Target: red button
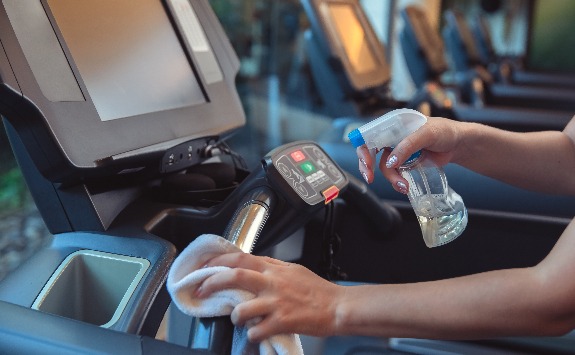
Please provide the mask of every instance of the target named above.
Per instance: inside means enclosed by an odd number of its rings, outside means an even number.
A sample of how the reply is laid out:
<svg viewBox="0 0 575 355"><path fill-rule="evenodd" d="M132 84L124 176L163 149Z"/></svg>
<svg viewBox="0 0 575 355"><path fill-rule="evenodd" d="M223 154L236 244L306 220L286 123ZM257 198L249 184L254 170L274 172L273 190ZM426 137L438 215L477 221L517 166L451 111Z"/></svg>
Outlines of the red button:
<svg viewBox="0 0 575 355"><path fill-rule="evenodd" d="M299 162L305 159L306 158L304 154L299 150L296 151L291 153L290 155L292 159L296 162Z"/></svg>
<svg viewBox="0 0 575 355"><path fill-rule="evenodd" d="M327 204L333 200L338 197L340 190L334 185L323 191L322 192L323 197L324 195L325 200L325 204Z"/></svg>

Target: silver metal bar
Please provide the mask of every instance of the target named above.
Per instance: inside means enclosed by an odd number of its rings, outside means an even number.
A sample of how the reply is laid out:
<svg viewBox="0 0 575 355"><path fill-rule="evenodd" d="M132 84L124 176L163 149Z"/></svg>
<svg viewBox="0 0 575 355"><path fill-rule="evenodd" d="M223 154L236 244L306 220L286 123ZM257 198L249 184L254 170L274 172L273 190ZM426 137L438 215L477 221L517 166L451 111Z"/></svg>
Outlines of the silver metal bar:
<svg viewBox="0 0 575 355"><path fill-rule="evenodd" d="M273 192L266 188L255 189L243 199L233 217L230 221L223 235L223 237L237 246L243 251L247 253L251 252L268 218L274 198Z"/></svg>

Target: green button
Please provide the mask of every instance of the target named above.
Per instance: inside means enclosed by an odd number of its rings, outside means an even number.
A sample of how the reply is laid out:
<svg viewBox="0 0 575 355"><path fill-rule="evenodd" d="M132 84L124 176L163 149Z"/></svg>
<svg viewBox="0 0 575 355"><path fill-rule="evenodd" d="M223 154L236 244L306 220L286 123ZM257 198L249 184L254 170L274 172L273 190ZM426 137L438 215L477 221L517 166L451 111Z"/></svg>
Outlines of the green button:
<svg viewBox="0 0 575 355"><path fill-rule="evenodd" d="M305 174L309 174L315 171L316 169L314 165L310 162L305 162L301 164L300 163L300 168L302 169Z"/></svg>

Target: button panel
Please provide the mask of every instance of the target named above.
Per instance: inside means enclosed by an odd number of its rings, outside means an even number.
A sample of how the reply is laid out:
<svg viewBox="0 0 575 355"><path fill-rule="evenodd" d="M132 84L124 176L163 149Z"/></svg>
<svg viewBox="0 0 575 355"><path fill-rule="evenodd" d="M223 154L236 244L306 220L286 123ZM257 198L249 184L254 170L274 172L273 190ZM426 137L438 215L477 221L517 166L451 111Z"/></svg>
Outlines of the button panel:
<svg viewBox="0 0 575 355"><path fill-rule="evenodd" d="M316 145L309 143L286 147L272 156L272 160L275 167L284 179L303 200L312 205L322 202L328 203L338 195L335 192L345 185L346 180L343 173L331 159Z"/></svg>

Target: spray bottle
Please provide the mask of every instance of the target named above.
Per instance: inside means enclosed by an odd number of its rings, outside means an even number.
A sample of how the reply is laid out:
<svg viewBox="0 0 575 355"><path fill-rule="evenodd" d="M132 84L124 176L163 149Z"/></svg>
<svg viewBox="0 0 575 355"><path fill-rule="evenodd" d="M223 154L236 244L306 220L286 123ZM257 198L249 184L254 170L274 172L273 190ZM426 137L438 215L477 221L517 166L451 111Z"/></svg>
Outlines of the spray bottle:
<svg viewBox="0 0 575 355"><path fill-rule="evenodd" d="M409 183L408 197L420 224L425 244L430 248L445 244L455 239L465 230L469 218L462 197L449 187L444 171L431 159L427 155L426 151L419 151L414 154L398 169L400 173ZM392 147L426 123L428 119L417 111L409 109L399 109L390 112L350 132L348 137L355 148L364 145L372 152L381 150L386 147Z"/></svg>

